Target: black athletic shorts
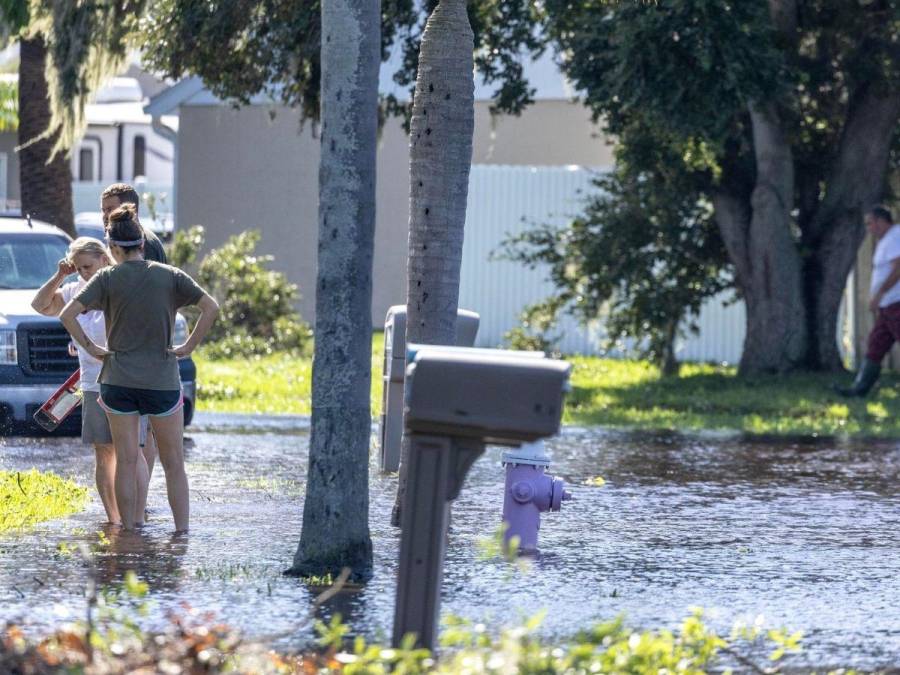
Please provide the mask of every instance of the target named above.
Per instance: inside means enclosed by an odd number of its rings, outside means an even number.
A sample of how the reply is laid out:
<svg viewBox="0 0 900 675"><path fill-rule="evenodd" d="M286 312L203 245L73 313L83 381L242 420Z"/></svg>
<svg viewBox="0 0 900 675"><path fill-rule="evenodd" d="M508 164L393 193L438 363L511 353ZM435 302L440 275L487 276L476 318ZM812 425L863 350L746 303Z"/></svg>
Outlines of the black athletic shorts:
<svg viewBox="0 0 900 675"><path fill-rule="evenodd" d="M118 414L149 415L156 417L162 417L174 414L183 406L183 397L181 389L175 390L154 390L125 387L114 385L102 384L98 403L107 413Z"/></svg>

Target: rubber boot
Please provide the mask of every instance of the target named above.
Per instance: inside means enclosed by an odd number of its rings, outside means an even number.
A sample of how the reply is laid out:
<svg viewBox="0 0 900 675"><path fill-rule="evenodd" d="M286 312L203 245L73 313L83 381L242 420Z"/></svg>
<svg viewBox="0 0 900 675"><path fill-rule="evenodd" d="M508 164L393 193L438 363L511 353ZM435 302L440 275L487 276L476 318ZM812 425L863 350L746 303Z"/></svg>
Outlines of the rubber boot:
<svg viewBox="0 0 900 675"><path fill-rule="evenodd" d="M875 384L879 377L881 369L880 363L867 359L864 359L853 383L850 388L842 387L835 387L837 393L845 397L865 397Z"/></svg>

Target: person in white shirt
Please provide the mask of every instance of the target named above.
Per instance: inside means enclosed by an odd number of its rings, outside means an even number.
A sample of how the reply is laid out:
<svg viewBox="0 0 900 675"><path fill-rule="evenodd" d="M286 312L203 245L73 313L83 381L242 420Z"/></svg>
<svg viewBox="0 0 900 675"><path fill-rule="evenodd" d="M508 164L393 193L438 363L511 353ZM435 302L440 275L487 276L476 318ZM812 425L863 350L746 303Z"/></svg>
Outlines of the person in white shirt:
<svg viewBox="0 0 900 675"><path fill-rule="evenodd" d="M77 350L79 361L82 393L82 442L94 445L96 458L95 473L96 485L109 522L120 525L122 521L115 496L114 483L116 455L107 416L98 403L100 387L98 379L103 363L78 345ZM71 243L66 258L59 261L57 272L40 288L32 302L32 307L41 314L48 316L58 316L63 308L99 270L111 264L109 254L103 242L89 237L81 237ZM78 315L77 320L86 334L97 344L106 346L106 329L103 311L88 311ZM145 461L138 469L138 494L141 499L138 524L142 524L149 477L148 467ZM64 283L68 277L77 272L79 276L78 280Z"/></svg>
<svg viewBox="0 0 900 675"><path fill-rule="evenodd" d="M873 258L869 308L875 316L875 323L868 337L866 353L852 386L848 388L837 388L838 393L847 397L863 397L868 394L879 378L882 360L896 341L900 340L900 276L900 225L894 224L890 211L881 206L875 206L865 215L866 228L876 241Z"/></svg>

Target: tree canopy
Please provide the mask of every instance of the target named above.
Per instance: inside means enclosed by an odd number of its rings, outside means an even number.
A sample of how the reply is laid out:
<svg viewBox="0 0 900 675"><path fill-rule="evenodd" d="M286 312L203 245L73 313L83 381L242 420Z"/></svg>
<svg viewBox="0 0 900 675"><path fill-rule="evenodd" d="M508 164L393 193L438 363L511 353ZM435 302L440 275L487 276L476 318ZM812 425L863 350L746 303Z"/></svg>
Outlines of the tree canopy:
<svg viewBox="0 0 900 675"><path fill-rule="evenodd" d="M546 264L557 293L541 305L552 316L566 310L587 322L603 315L607 349L621 348L626 340L637 354L649 359L669 374L677 373L676 341L686 330L696 332L701 306L707 299L732 285L726 253L714 219L712 204L702 198L702 187L708 180L708 170L671 170L682 163L685 148L679 143L632 129L628 135L635 142L619 148L616 169L594 180L595 191L588 199L581 214L564 227L537 225L505 243L501 255L531 266Z"/></svg>
<svg viewBox="0 0 900 675"><path fill-rule="evenodd" d="M475 63L485 80L496 85L495 111L519 112L535 94L524 77L523 62L549 47L593 114L618 141L619 186L605 185L610 199L631 199L631 208L644 212L662 200L637 197L646 185L664 191L687 180L690 191L677 194L679 205L695 200L699 206L666 208L641 220L649 228L680 213L689 232L699 221L689 213L706 213L719 229L737 289L748 307L748 339L742 363L745 371L839 367L835 335L839 298L862 236L861 211L885 195L887 171L898 168L897 116L900 111L900 0L866 0L854 3L786 0L752 3L729 0L660 0L656 2L581 2L577 0L471 0L467 8L475 39ZM30 0L32 25L42 27L57 74L51 84L55 122L66 140L79 123L82 102L134 38L149 67L171 77L198 74L215 94L241 105L260 93L300 109L305 118L316 118L319 106L319 2L299 3L288 0L132 0L115 3L70 3ZM399 85L412 86L423 22L437 1L387 0L382 5L382 59L399 50L400 68L392 75ZM409 101L383 100L382 112L409 114ZM595 202L593 218L609 219L623 210L610 204L609 214ZM719 265L712 248L700 247L711 255L700 266Z"/></svg>
<svg viewBox="0 0 900 675"><path fill-rule="evenodd" d="M317 119L319 110L319 80L320 2L297 3L290 0L161 0L151 5L141 24L139 33L146 66L174 79L190 74L200 76L213 93L236 104L245 104L260 93L300 110L306 119ZM535 30L537 15L533 4L522 0L491 0L486 2L472 1L468 3L469 20L475 34L475 63L485 80L497 84L496 109L516 113L531 101L533 91L523 77L522 47L538 49L543 42ZM396 49L400 64L393 77L398 84L408 87L411 95L415 83L419 45L425 22L438 0L428 0L421 7L412 0L386 0L381 3L382 60L387 60ZM409 115L409 101L389 96L382 101L384 113Z"/></svg>
<svg viewBox="0 0 900 675"><path fill-rule="evenodd" d="M643 173L657 181L677 172L691 178L694 196L711 206L731 263L737 287L748 307L748 337L742 361L743 372L840 367L835 336L840 296L863 234L861 212L885 195L887 172L897 168L897 117L900 110L900 4L889 0L843 3L772 0L767 4L712 0L664 0L654 3L584 3L573 0L546 0L540 21L566 75L573 81L596 118L618 137L619 155L632 177ZM682 150L667 158L648 150L648 142L675 145Z"/></svg>

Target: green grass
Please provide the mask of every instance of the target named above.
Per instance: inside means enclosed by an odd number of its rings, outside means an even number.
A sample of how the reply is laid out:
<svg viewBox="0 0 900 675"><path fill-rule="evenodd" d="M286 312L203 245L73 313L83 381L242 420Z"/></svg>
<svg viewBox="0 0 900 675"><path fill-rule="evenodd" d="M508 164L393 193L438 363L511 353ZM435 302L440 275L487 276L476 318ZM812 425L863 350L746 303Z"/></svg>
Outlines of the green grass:
<svg viewBox="0 0 900 675"><path fill-rule="evenodd" d="M34 469L27 472L0 471L0 532L25 529L39 522L63 517L83 509L88 501L88 490L68 480L51 473L42 473Z"/></svg>
<svg viewBox="0 0 900 675"><path fill-rule="evenodd" d="M284 354L223 360L209 360L201 349L194 357L198 372L198 394L197 409L203 411L246 413L293 414L310 415L311 409L312 358ZM381 381L383 334L379 332L373 336L372 365L372 390L373 414L380 414L381 404Z"/></svg>
<svg viewBox="0 0 900 675"><path fill-rule="evenodd" d="M734 368L697 364L685 364L678 378L663 378L656 369L644 362L575 357L569 360L575 365L572 379L573 391L568 397L565 418L566 423L659 429L697 430L735 430L754 433L788 435L798 434L884 436L900 436L900 398L897 393L898 379L894 376L884 377L878 390L867 399L842 399L830 389L836 378L849 382L849 376L838 378L829 374L807 374L738 378Z"/></svg>
<svg viewBox="0 0 900 675"><path fill-rule="evenodd" d="M648 362L573 356L572 392L568 395L564 421L568 424L647 429L688 430L726 430L779 435L842 435L900 437L900 379L892 375L884 376L877 391L865 400L840 398L829 388L836 377L828 374L807 374L739 379L733 368L699 364L684 364L679 377L664 378ZM212 361L196 356L200 386L198 409L208 411L310 414L311 359L277 355L248 360ZM372 393L373 415L380 414L383 335L378 332L373 340L372 371Z"/></svg>

